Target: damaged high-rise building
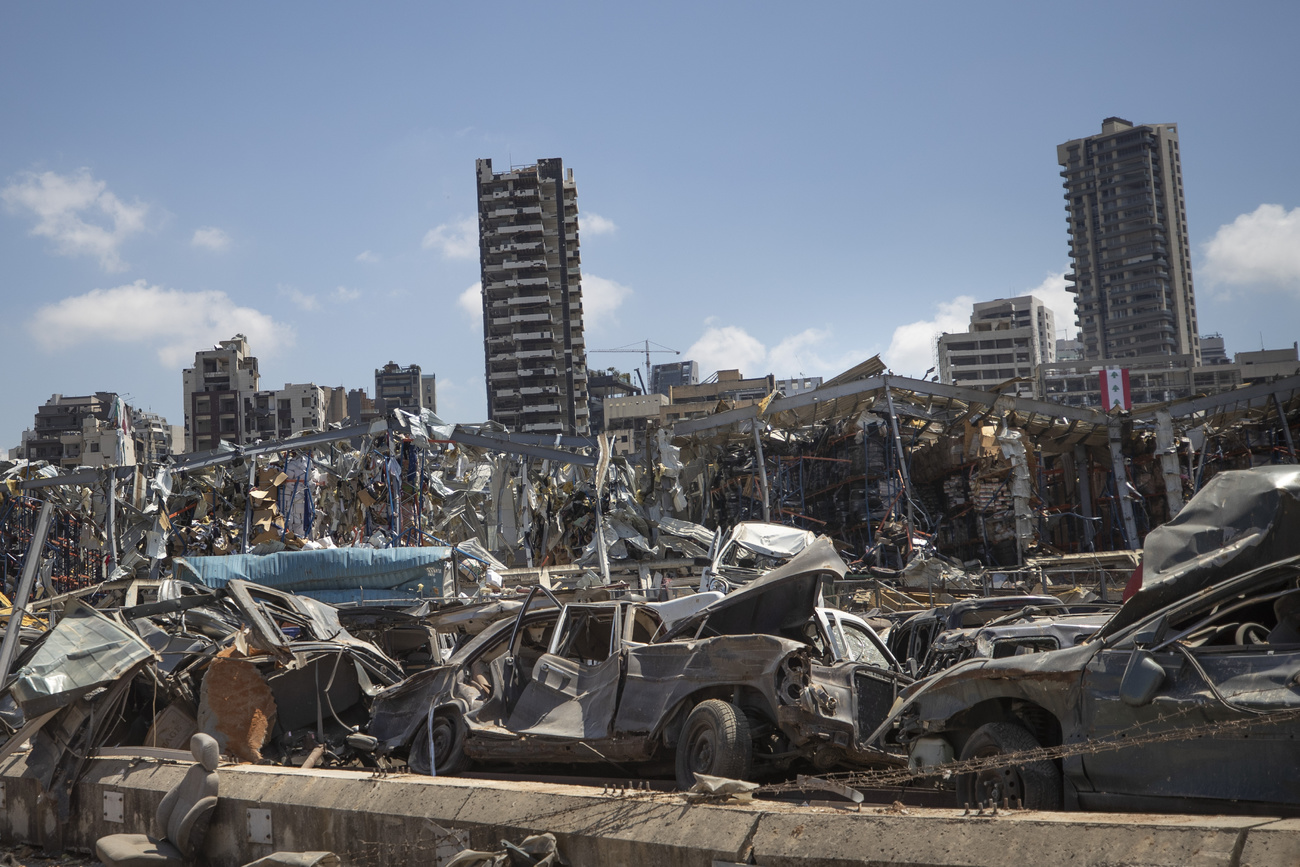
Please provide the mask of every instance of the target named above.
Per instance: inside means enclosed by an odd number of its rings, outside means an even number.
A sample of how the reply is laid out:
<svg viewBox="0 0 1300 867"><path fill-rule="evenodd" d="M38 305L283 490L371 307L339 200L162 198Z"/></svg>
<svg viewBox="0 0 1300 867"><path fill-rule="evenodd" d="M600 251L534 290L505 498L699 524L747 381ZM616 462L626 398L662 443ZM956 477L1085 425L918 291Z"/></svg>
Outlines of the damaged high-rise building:
<svg viewBox="0 0 1300 867"><path fill-rule="evenodd" d="M1188 355L1199 365L1200 355L1177 129L1175 124L1138 125L1114 116L1103 121L1101 134L1066 142L1056 148L1065 188L1073 265L1069 289L1076 293L1076 309L1086 360L1117 359L1157 355Z"/></svg>
<svg viewBox="0 0 1300 867"><path fill-rule="evenodd" d="M539 160L535 165L494 173L490 159L476 160L488 418L517 431L585 435L590 429L583 323L576 190L571 169L565 174L561 158Z"/></svg>

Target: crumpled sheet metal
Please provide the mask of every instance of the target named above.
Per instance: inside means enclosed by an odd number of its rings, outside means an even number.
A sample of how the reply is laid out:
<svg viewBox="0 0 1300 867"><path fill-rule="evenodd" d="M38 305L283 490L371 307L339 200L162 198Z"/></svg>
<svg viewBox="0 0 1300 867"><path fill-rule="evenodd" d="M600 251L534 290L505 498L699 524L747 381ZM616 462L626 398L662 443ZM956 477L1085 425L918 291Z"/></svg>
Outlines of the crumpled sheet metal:
<svg viewBox="0 0 1300 867"><path fill-rule="evenodd" d="M1113 634L1150 613L1227 578L1296 555L1300 528L1300 465L1278 465L1218 473L1184 507L1173 520L1151 531L1146 537L1142 561L1143 585L1099 633L1102 637Z"/></svg>
<svg viewBox="0 0 1300 867"><path fill-rule="evenodd" d="M125 628L89 606L73 600L59 622L30 660L18 673L11 690L13 698L28 718L63 707L96 688L111 683L154 655L145 642Z"/></svg>

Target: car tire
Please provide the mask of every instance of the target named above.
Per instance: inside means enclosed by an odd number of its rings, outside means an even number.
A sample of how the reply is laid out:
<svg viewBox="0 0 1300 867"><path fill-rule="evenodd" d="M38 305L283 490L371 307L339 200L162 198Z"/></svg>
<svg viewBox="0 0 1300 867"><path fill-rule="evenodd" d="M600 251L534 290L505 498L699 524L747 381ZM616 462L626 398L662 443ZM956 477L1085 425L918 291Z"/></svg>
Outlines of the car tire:
<svg viewBox="0 0 1300 867"><path fill-rule="evenodd" d="M1011 805L1019 804L1028 809L1049 810L1063 810L1063 784L1061 771L1053 761L1046 759L1035 759L1010 767L994 768L958 775L957 780L957 806L977 807L986 801L1007 799ZM984 724L974 732L963 747L960 758L964 761L989 758L1039 749L1041 745L1029 731L1019 724L1006 722Z"/></svg>
<svg viewBox="0 0 1300 867"><path fill-rule="evenodd" d="M415 773L429 775L436 769L435 776L452 776L464 771L469 767L469 758L464 754L465 725L459 714L452 712L441 712L434 715L432 727L437 769L430 768L429 731L427 721L416 733L409 750L407 762L409 769Z"/></svg>
<svg viewBox="0 0 1300 867"><path fill-rule="evenodd" d="M735 705L718 699L709 699L696 705L687 718L678 740L676 754L676 776L678 787L684 791L694 786L696 772L733 779L746 779L750 774L752 755L752 745L748 720Z"/></svg>

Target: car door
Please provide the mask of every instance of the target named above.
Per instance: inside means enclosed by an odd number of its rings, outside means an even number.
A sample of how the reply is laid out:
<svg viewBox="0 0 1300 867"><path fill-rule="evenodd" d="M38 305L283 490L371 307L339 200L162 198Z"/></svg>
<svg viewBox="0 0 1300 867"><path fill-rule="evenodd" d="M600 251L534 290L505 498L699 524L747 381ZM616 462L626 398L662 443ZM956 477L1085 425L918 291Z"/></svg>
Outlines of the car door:
<svg viewBox="0 0 1300 867"><path fill-rule="evenodd" d="M1294 784L1294 769L1300 762L1296 718L1286 715L1300 710L1300 644L1236 642L1252 635L1241 627L1266 620L1276 593L1265 593L1253 600L1250 593L1208 603L1200 609L1160 616L1149 628L1140 627L1130 638L1098 652L1083 672L1082 709L1086 736L1094 745L1136 740L1133 748L1085 748L1081 758L1088 785L1095 791L1093 798L1159 799L1168 802L1211 802L1300 803L1300 788ZM1145 665L1149 673L1149 697L1125 688L1125 672ZM1253 636L1258 640L1272 624L1265 623Z"/></svg>
<svg viewBox="0 0 1300 867"><path fill-rule="evenodd" d="M616 709L623 666L621 631L623 606L607 604L573 604L565 607L554 633L549 650L538 659L511 713L507 727L516 733L585 740L598 740L608 737Z"/></svg>

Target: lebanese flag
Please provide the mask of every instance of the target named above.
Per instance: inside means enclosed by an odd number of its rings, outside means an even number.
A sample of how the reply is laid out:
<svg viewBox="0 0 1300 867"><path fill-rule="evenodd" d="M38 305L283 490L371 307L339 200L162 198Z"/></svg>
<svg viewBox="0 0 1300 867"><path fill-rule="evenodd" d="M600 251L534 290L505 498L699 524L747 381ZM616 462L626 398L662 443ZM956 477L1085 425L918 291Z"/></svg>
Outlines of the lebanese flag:
<svg viewBox="0 0 1300 867"><path fill-rule="evenodd" d="M1108 412L1114 408L1131 409L1132 405L1129 370L1118 368L1106 368L1100 373L1101 380L1100 384L1103 410Z"/></svg>

